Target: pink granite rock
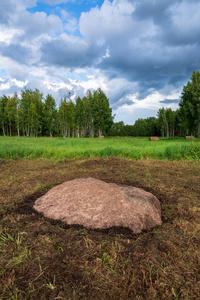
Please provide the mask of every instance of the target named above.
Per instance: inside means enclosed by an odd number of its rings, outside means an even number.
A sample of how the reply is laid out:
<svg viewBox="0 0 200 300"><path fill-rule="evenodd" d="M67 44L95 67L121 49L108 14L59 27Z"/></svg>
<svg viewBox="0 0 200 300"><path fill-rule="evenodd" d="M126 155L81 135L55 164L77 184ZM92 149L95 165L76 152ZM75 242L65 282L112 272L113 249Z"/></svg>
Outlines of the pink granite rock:
<svg viewBox="0 0 200 300"><path fill-rule="evenodd" d="M34 207L34 209L43 214L47 217L65 222L70 225L71 224L82 225L87 228L96 229L106 229L114 226L119 227L125 227L131 229L135 233L139 233L144 230L148 231L154 227L161 225L161 209L159 200L153 195L139 188L111 183L107 183L103 181L92 178L88 178L86 179L77 179L66 182L51 189L43 196L36 200Z"/></svg>

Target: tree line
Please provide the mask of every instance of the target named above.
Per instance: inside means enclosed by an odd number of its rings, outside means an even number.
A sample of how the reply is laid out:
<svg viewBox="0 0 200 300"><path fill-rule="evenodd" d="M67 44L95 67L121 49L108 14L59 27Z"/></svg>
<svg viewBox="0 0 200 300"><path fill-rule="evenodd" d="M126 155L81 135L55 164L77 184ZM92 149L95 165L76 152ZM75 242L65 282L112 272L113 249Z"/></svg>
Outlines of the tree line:
<svg viewBox="0 0 200 300"><path fill-rule="evenodd" d="M106 134L113 124L112 110L109 105L109 101L104 92L100 89L93 92L88 91L87 95L81 99L80 97L77 98L75 103L70 99L62 98L59 105L57 108L55 100L49 93L44 100L43 95L39 90L26 89L21 91L21 98L15 93L13 97L3 95L0 99L0 134L6 136L11 136L16 135L21 136L30 136L34 137L41 136L50 136L61 135L64 137L93 137Z"/></svg>
<svg viewBox="0 0 200 300"><path fill-rule="evenodd" d="M200 137L200 71L194 71L190 81L188 81L187 85L183 87L182 95L179 103L179 107L175 112L170 108L160 108L157 113L157 118L152 117L145 119L138 119L134 125L126 125L122 122L113 123L109 133L110 135L119 136L155 136L170 137L179 136L192 135Z"/></svg>
<svg viewBox="0 0 200 300"><path fill-rule="evenodd" d="M157 113L157 117L151 117L144 119L137 119L134 125L125 125L122 121L113 124L110 130L109 134L115 136L158 136L167 137L182 136L184 133L184 131L180 125L179 111L174 111L170 108L164 108L164 107L159 109Z"/></svg>
<svg viewBox="0 0 200 300"><path fill-rule="evenodd" d="M134 125L126 125L122 122L113 123L112 110L109 105L109 101L104 92L100 89L93 92L88 92L86 96L82 98L78 97L75 102L65 98L60 101L58 108L54 99L49 93L44 100L43 94L36 90L26 89L21 92L21 98L16 94L12 97L8 97L4 95L0 98L0 134L6 136L6 135L41 136L50 136L61 135L64 137L93 137L102 135L121 136L153 136L172 137L177 136L192 135L200 137L200 71L194 71L190 80L183 88L181 99L179 103L179 107L175 112L170 108L160 108L157 113L157 117L152 117L145 119L138 119Z"/></svg>

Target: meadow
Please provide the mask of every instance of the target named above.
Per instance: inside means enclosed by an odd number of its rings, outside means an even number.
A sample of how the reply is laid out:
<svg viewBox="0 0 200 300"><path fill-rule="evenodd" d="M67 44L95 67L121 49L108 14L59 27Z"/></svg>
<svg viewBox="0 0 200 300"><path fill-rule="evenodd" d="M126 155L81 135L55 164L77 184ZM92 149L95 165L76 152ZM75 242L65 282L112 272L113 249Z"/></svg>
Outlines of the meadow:
<svg viewBox="0 0 200 300"><path fill-rule="evenodd" d="M57 160L77 158L78 159L91 158L100 157L100 158L113 156L122 158L137 159L167 159L172 160L193 159L198 160L200 157L200 138L193 140L186 140L183 138L160 138L159 142L151 141L146 137L142 138L130 137L106 137L105 139L91 138L58 138L60 137L52 138L42 137L38 138L22 137L0 137L0 159L26 158L30 159L43 158L47 158Z"/></svg>
<svg viewBox="0 0 200 300"><path fill-rule="evenodd" d="M44 300L48 299L121 300L143 300L200 299L200 200L200 174L199 153L200 139L186 141L182 138L170 139L163 138L158 142L152 142L145 138L129 138L81 139L0 137L0 300ZM46 193L49 189L68 180L91 177L108 182L138 187L156 195L161 204L162 225L147 232L135 235L127 228L111 228L107 230L92 230L79 226L70 226L64 223L47 218L33 210L35 200Z"/></svg>

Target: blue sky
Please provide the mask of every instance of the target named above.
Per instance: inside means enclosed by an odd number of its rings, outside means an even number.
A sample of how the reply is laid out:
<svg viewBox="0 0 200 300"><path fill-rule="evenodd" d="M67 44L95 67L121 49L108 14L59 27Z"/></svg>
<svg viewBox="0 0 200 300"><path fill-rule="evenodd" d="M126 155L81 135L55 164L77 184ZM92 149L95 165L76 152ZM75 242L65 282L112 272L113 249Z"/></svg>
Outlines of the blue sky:
<svg viewBox="0 0 200 300"><path fill-rule="evenodd" d="M39 1L32 7L26 9L32 13L39 12L45 12L48 14L46 15L56 14L60 17L60 10L64 10L68 12L73 16L78 19L80 18L82 12L86 12L90 10L98 5L100 8L104 1L105 0L93 0L85 1L79 0L81 1L68 1L64 3L60 0L60 4L57 0L57 4L51 4L42 2L44 1Z"/></svg>
<svg viewBox="0 0 200 300"><path fill-rule="evenodd" d="M134 124L135 120L152 116L156 116L158 109L164 106L177 110L183 86L191 77L193 70L200 70L200 0L104 0L90 0L86 1L78 0L1 0L0 15L0 95L11 95L15 92L19 94L24 87L38 88L45 96L49 93L53 95L57 102L71 91L73 101L79 96L83 97L89 89L93 90L100 87L106 94L110 101L116 121L123 120L125 124Z"/></svg>

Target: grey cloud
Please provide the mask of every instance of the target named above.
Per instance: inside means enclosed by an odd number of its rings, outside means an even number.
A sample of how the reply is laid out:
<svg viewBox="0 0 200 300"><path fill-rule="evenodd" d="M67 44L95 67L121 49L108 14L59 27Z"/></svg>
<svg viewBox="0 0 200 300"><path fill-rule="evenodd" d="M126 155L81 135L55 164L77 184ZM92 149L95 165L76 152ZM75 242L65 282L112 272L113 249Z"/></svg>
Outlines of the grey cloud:
<svg viewBox="0 0 200 300"><path fill-rule="evenodd" d="M119 108L123 105L131 106L132 105L136 102L133 101L128 99L128 97L126 97L122 98L124 97L120 98L120 100L112 104L112 107L115 111L118 107Z"/></svg>
<svg viewBox="0 0 200 300"><path fill-rule="evenodd" d="M41 58L41 62L49 65L56 65L64 67L73 68L71 69L78 67L83 68L94 65L98 61L98 57L103 56L106 51L104 47L99 47L95 44L89 45L81 39L68 36L67 40L63 38L55 38L50 41L44 42L41 48L42 55Z"/></svg>
<svg viewBox="0 0 200 300"><path fill-rule="evenodd" d="M141 99L149 94L148 90L151 88L160 90L164 85L169 83L170 79L170 74L164 74L170 66L168 65L161 66L159 70L154 68L155 63L161 64L159 61L155 62L155 60L144 58L144 60L140 57L141 53L137 53L134 58L130 57L128 52L126 56L124 55L120 60L121 53L119 48L114 57L109 58L107 61L101 63L99 66L102 70L106 70L106 74L109 75L108 69L111 68L111 79L113 74L112 69L114 68L116 73L118 71L118 76L122 76L130 81L138 82L139 84L136 90L139 90ZM128 91L124 91L125 95Z"/></svg>
<svg viewBox="0 0 200 300"><path fill-rule="evenodd" d="M1 0L0 11L0 24L8 24L10 19L11 15L13 15L15 11L15 4L14 6L11 0Z"/></svg>
<svg viewBox="0 0 200 300"><path fill-rule="evenodd" d="M200 3L196 0L172 0L154 1L146 0L138 3L137 2L136 9L133 14L133 18L139 21L149 19L153 20L158 29L158 34L157 38L161 41L166 45L186 45L190 44L199 43L200 27L199 19L200 7ZM194 20L195 14L197 20Z"/></svg>
<svg viewBox="0 0 200 300"><path fill-rule="evenodd" d="M178 104L180 100L181 99L163 99L165 100L161 100L160 103L167 104L172 104L173 103Z"/></svg>
<svg viewBox="0 0 200 300"><path fill-rule="evenodd" d="M158 0L154 1L150 0L145 0L141 1L136 1L136 8L132 16L138 20L144 20L148 18L152 19L156 23L160 24L161 23L165 23L169 20L170 16L168 10L171 5L177 3L179 3L183 0L164 0L160 1Z"/></svg>
<svg viewBox="0 0 200 300"><path fill-rule="evenodd" d="M1 0L0 7L0 24L6 24L13 23L14 16L16 17L20 13L28 7L31 7L35 5L36 1L37 0L16 0L18 1L12 0Z"/></svg>
<svg viewBox="0 0 200 300"><path fill-rule="evenodd" d="M115 90L114 90L110 93L107 94L111 97L111 104L116 107L120 106L121 105L126 103L130 103L129 100L126 99L126 94L127 96L128 90L126 89L127 87L128 86L124 87L126 86L122 87L116 87ZM114 99L113 95L117 95L117 98L121 100L121 101L116 102L116 99Z"/></svg>
<svg viewBox="0 0 200 300"><path fill-rule="evenodd" d="M36 0L17 0L19 1L11 0L1 0L0 13L0 24L6 25L8 29L16 29L23 30L24 34L23 35L23 40L28 40L32 42L32 38L40 36L42 34L54 34L60 30L62 26L62 22L59 16L53 15L48 15L44 12L39 12L31 13L25 9L33 6L36 4ZM18 37L18 41L20 42L22 41ZM17 37L12 37L15 38Z"/></svg>
<svg viewBox="0 0 200 300"><path fill-rule="evenodd" d="M127 106L132 105L135 103L135 102L131 100L125 99L125 101L124 101L126 105L129 105Z"/></svg>
<svg viewBox="0 0 200 300"><path fill-rule="evenodd" d="M57 16L53 15L47 16L46 13L42 12L37 12L33 14L30 13L26 11L21 16L17 22L17 26L25 31L24 37L27 39L32 39L33 37L37 37L41 35L42 34L53 34L61 28L62 24L62 23L61 19Z"/></svg>
<svg viewBox="0 0 200 300"><path fill-rule="evenodd" d="M36 13L32 14L25 10L25 4L29 6L28 0L1 0L0 22L11 24L9 28L23 29L24 35L20 37L15 36L10 45L0 44L0 51L3 56L10 57L21 64L28 63L31 56L31 49L22 46L22 41L36 47L41 56L36 65L49 68L55 66L57 70L56 74L48 74L50 78L59 78L59 70L90 67L96 69L107 78L108 96L112 105L116 109L126 104L131 106L132 102L127 95L139 94L137 99L142 99L155 91L161 91L166 97L164 101L171 101L167 96L175 89L180 89L190 78L193 70L199 69L200 55L199 47L200 43L200 5L199 0L147 0L141 1L137 0L105 1L102 7L97 7L81 15L79 26L82 37L68 36L64 34L58 35L57 29L63 30L60 17L53 15L48 16L44 13ZM81 96L85 93L84 89L76 85L72 86L74 93ZM42 2L52 5L68 1L66 0L43 0ZM130 13L127 4L135 6L135 11ZM58 97L63 96L65 89L60 89L57 93ZM65 79L60 77L60 81L69 84ZM103 58L106 52L109 48L109 55ZM45 92L48 88L41 85ZM166 104L177 102L160 102ZM33 0L31 5L37 2ZM31 84L39 84L37 81ZM15 14L15 18L11 17Z"/></svg>
<svg viewBox="0 0 200 300"><path fill-rule="evenodd" d="M110 69L110 80L114 74L118 73L118 76L123 76L130 80L137 81L139 85L140 98L146 97L149 93L148 89L160 90L166 85L171 85L175 87L184 83L187 78L191 76L192 71L199 68L200 55L199 48L199 36L198 31L200 27L200 19L197 24L197 30L193 32L192 37L189 33L185 35L183 30L182 35L178 36L177 31L174 25L168 28L164 26L164 20L157 18L160 14L170 20L172 16L172 12L168 8L175 2L173 1L147 1L140 2L133 15L133 19L137 15L136 21L142 26L142 33L133 34L131 27L127 34L129 37L125 43L122 38L122 43L119 35L118 41L106 40L108 46L110 51L110 57L100 63L99 67L108 74ZM144 22L150 16L156 20L157 29L154 33L149 31L144 26ZM176 40L176 44L172 44L172 39ZM170 38L170 41L167 40L167 34ZM177 4L182 1L176 1ZM150 6L152 9L148 12ZM188 20L191 18L188 14Z"/></svg>
<svg viewBox="0 0 200 300"><path fill-rule="evenodd" d="M116 109L121 106L126 104L129 105L133 104L133 102L134 101L130 100L130 95L134 94L137 89L137 85L130 81L122 77L120 78L121 77L117 78L117 77L108 81L108 86L107 84L108 90L107 95L110 101L111 105L113 109Z"/></svg>
<svg viewBox="0 0 200 300"><path fill-rule="evenodd" d="M0 52L2 56L8 57L14 60L19 63L23 64L27 64L29 59L31 58L31 49L27 47L22 46L18 44L14 44L12 43L8 45L4 43L0 43Z"/></svg>
<svg viewBox="0 0 200 300"><path fill-rule="evenodd" d="M9 74L9 77L12 78L16 79L17 80L22 82L26 81L29 76L30 69L27 68L21 65L21 64L10 62L10 63L7 67L7 74Z"/></svg>

